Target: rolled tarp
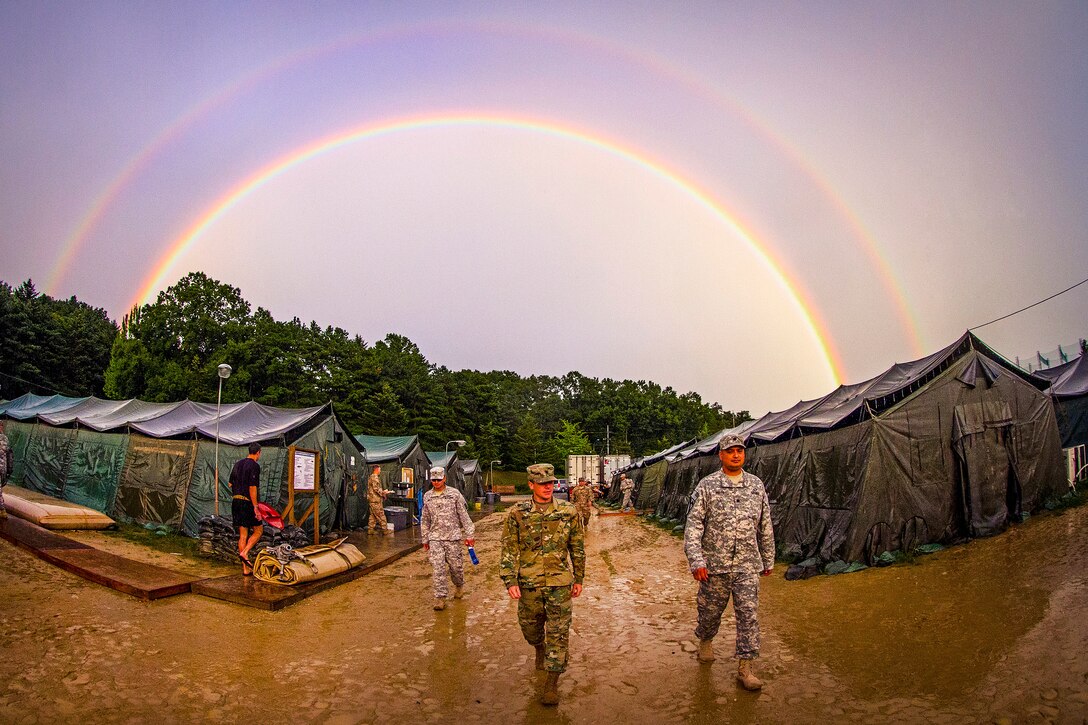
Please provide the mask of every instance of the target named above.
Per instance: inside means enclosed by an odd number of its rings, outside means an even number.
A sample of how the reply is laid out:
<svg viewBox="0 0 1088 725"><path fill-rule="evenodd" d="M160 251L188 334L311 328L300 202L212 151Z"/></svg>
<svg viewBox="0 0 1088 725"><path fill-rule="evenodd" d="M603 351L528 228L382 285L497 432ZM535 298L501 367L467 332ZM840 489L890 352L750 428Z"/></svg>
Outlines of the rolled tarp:
<svg viewBox="0 0 1088 725"><path fill-rule="evenodd" d="M261 581L284 585L295 585L318 580L347 571L365 562L365 556L354 545L346 543L346 539L339 539L332 542L293 549L288 546L272 547L262 550L258 555L253 567L254 576Z"/></svg>

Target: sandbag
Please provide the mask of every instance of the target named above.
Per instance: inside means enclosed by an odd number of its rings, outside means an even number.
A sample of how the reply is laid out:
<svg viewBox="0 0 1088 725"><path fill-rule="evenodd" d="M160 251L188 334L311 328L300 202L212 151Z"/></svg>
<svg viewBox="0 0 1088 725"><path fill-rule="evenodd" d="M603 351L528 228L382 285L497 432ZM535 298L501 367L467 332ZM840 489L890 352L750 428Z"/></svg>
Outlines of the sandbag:
<svg viewBox="0 0 1088 725"><path fill-rule="evenodd" d="M59 530L106 529L115 524L114 520L102 513L81 505L53 498L40 493L9 485L3 488L5 506L9 513L48 529Z"/></svg>
<svg viewBox="0 0 1088 725"><path fill-rule="evenodd" d="M329 543L307 546L296 549L282 546L280 551L272 549L265 549L258 554L253 566L254 576L261 581L285 585L293 585L318 580L343 572L360 565L365 561L365 555L354 545L346 543L346 539L340 539Z"/></svg>

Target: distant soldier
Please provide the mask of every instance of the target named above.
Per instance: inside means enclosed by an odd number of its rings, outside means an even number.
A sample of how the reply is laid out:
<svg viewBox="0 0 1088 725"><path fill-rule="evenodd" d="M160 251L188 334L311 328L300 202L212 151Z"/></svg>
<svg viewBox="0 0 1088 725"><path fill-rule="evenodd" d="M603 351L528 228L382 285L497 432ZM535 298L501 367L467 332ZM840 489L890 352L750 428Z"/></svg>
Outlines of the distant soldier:
<svg viewBox="0 0 1088 725"><path fill-rule="evenodd" d="M380 477L381 467L375 464L368 479L367 490L367 499L369 508L368 531L372 529L386 535L391 533L388 529L386 517L384 511L384 498L391 492L382 488Z"/></svg>
<svg viewBox="0 0 1088 725"><path fill-rule="evenodd" d="M3 497L3 487L7 482L12 472L13 464L13 452L8 439L4 431L4 423L0 420L0 520L5 520L8 516Z"/></svg>
<svg viewBox="0 0 1088 725"><path fill-rule="evenodd" d="M533 499L514 505L505 520L500 561L500 575L512 599L518 600L518 619L524 638L536 651L536 670L546 670L548 674L541 702L546 705L558 704L558 677L567 667L569 630L572 613L572 599L581 595L585 569L584 532L574 505L553 499L554 469L551 464L533 464L526 469Z"/></svg>
<svg viewBox="0 0 1088 725"><path fill-rule="evenodd" d="M736 656L739 660L737 681L745 690L759 690L763 684L753 673L752 662L759 654L760 638L758 619L759 575L770 575L774 564L775 548L769 501L762 480L744 470L745 444L739 436L727 435L718 443L722 469L702 478L693 492L685 530L685 551L693 577L700 583L697 597L698 623L695 633L699 640L698 661L706 663L715 661L712 642L719 629L721 618L732 594L736 626Z"/></svg>
<svg viewBox="0 0 1088 725"><path fill-rule="evenodd" d="M587 528L590 519L594 498L594 493L592 487L590 487L585 477L579 477L577 485L570 491L570 500L575 506L579 516L583 528Z"/></svg>
<svg viewBox="0 0 1088 725"><path fill-rule="evenodd" d="M423 495L423 507L420 519L423 548L428 551L433 570L434 611L446 609L446 601L449 595L449 578L455 583L454 598L459 599L463 596L464 576L464 564L462 541L469 546L474 546L474 526L469 517L465 500L459 490L447 486L444 466L435 466L430 469L429 476L433 488Z"/></svg>
<svg viewBox="0 0 1088 725"><path fill-rule="evenodd" d="M620 490L623 494L622 509L624 511L629 511L632 507L632 494L635 484L633 480L628 478L625 473L621 474L620 483Z"/></svg>

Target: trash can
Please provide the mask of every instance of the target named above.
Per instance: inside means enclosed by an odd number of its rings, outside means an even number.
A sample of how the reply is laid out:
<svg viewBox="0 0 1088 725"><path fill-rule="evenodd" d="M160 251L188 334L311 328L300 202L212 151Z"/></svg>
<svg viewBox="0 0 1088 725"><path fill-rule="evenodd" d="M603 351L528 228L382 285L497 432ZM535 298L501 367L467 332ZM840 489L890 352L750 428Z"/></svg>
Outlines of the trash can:
<svg viewBox="0 0 1088 725"><path fill-rule="evenodd" d="M500 498L499 494L492 492L486 492L486 504L492 505L499 502Z"/></svg>
<svg viewBox="0 0 1088 725"><path fill-rule="evenodd" d="M408 528L408 510L406 507L394 506L388 506L383 508L386 516L387 522L393 526L394 532Z"/></svg>

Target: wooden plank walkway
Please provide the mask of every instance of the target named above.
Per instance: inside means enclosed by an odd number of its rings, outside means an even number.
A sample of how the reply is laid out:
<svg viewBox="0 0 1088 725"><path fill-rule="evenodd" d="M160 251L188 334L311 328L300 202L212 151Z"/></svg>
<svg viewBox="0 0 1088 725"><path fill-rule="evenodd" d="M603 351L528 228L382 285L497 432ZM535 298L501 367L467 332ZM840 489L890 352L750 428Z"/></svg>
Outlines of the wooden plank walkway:
<svg viewBox="0 0 1088 725"><path fill-rule="evenodd" d="M200 579L157 566L135 561L96 549L17 517L9 515L7 519L0 521L0 537L46 561L81 577L144 600L153 600L191 591L192 584Z"/></svg>

